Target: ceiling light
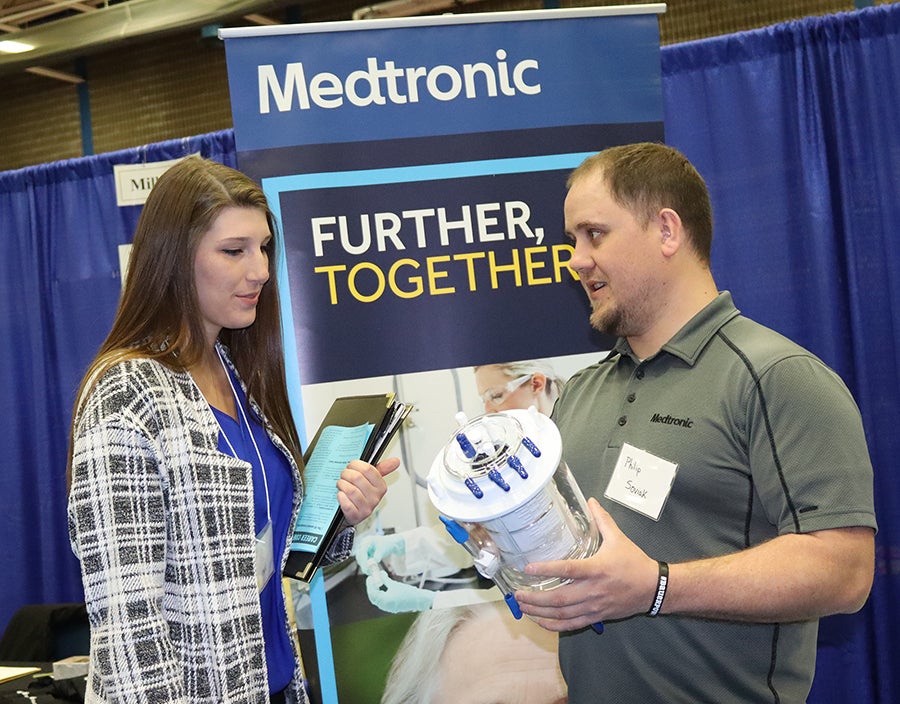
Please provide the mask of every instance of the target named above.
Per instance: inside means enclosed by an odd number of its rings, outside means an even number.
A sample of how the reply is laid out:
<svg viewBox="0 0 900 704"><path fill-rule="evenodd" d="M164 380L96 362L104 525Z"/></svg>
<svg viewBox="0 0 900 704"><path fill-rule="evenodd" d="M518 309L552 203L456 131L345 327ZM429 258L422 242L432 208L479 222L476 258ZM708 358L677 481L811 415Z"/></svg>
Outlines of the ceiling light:
<svg viewBox="0 0 900 704"><path fill-rule="evenodd" d="M26 52L34 49L34 46L26 43L12 40L2 40L0 43L0 52L12 54Z"/></svg>

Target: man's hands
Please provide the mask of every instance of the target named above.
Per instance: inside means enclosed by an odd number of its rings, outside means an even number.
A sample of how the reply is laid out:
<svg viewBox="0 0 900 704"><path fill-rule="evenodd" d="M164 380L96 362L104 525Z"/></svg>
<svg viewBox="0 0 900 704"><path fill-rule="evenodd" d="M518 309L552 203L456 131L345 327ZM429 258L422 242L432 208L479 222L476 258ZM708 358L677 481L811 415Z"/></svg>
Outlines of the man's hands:
<svg viewBox="0 0 900 704"><path fill-rule="evenodd" d="M658 577L658 563L648 556L621 532L611 516L593 498L588 501L588 506L600 533L602 544L593 556L579 560L567 560L533 563L525 567L528 574L569 579L570 583L551 590L520 590L514 593L522 611L548 630L555 631L575 630L602 621L624 618L648 611L655 595Z"/></svg>
<svg viewBox="0 0 900 704"><path fill-rule="evenodd" d="M669 585L662 613L676 613L695 617L761 623L771 623L812 619L836 613L852 613L862 608L871 588L874 569L874 531L866 526L819 530L804 534L787 533L750 548L733 553L669 565ZM627 537L594 498L587 502L603 541L594 556L583 559L532 563L526 567L526 573L572 580L569 584L547 591L521 590L514 593L522 611L550 631L575 630L600 621L610 621L648 612L653 602L659 575L658 564Z"/></svg>

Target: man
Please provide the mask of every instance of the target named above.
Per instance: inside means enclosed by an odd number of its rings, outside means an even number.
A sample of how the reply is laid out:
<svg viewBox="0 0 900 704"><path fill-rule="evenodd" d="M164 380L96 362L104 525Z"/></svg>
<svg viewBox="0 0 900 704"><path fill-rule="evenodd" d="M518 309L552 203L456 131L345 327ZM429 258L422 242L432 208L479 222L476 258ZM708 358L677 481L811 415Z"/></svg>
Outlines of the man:
<svg viewBox="0 0 900 704"><path fill-rule="evenodd" d="M530 573L570 578L572 582L553 591L515 593L523 611L547 629L561 632L560 659L571 702L806 702L814 670L818 619L826 614L856 612L865 602L873 581L875 523L871 469L859 412L845 385L819 359L788 340L740 315L728 292L718 292L710 270L711 208L705 182L682 154L664 145L647 143L611 148L589 158L570 176L565 207L566 230L575 247L570 265L591 301L591 325L619 338L608 358L572 376L553 413L562 433L565 458L589 501L603 541L590 559L529 564ZM587 627L604 621L602 635Z"/></svg>

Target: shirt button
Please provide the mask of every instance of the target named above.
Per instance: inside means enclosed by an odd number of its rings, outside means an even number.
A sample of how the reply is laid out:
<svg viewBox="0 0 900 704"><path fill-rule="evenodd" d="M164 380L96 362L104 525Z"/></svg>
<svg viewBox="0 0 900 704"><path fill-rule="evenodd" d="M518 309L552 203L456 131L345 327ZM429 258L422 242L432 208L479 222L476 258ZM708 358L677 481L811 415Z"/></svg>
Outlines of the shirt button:
<svg viewBox="0 0 900 704"><path fill-rule="evenodd" d="M632 403L635 401L636 397L635 393L629 393L627 397L627 402Z"/></svg>
<svg viewBox="0 0 900 704"><path fill-rule="evenodd" d="M626 416L621 416L618 420L618 424L619 426L623 426L627 423L627 419Z"/></svg>
<svg viewBox="0 0 900 704"><path fill-rule="evenodd" d="M638 369L635 374L637 379L643 379L644 377L644 372L642 369Z"/></svg>

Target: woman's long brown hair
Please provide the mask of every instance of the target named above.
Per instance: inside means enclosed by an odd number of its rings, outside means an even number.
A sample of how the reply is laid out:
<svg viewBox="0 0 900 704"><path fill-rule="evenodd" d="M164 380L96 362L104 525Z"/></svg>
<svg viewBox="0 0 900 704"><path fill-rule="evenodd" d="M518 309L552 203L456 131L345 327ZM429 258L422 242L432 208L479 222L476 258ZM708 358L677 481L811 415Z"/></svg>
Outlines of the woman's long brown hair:
<svg viewBox="0 0 900 704"><path fill-rule="evenodd" d="M66 479L70 482L74 430L84 402L97 380L114 364L127 359L152 358L177 371L186 371L202 357L205 343L194 280L194 257L199 241L221 211L228 207L254 207L265 213L273 238L269 253L269 278L260 295L255 323L241 330L223 329L218 338L229 347L235 367L275 433L289 449L302 470L302 457L298 435L291 412L286 385L275 255L276 222L261 188L247 176L219 163L193 155L172 166L156 182L145 204L135 232L126 281L112 328L82 380L75 400Z"/></svg>

